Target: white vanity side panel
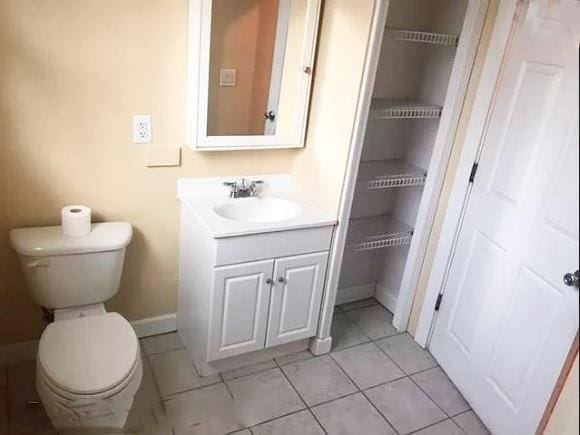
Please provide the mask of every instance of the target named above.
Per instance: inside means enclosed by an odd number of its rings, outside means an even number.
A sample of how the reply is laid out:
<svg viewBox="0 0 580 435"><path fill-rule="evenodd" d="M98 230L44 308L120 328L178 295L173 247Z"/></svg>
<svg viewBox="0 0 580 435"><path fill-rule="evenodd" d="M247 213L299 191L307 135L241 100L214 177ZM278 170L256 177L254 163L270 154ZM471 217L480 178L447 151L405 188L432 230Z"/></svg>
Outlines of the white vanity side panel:
<svg viewBox="0 0 580 435"><path fill-rule="evenodd" d="M202 362L206 356L206 342L207 344L211 292L213 284L213 267L215 262L217 243L194 214L185 207L181 207L181 228L178 297L178 313L177 317L178 331L198 370L202 367Z"/></svg>
<svg viewBox="0 0 580 435"><path fill-rule="evenodd" d="M217 239L217 251L216 266L220 266L274 258L286 257L296 255L312 253L330 250L334 226L268 233L221 239Z"/></svg>

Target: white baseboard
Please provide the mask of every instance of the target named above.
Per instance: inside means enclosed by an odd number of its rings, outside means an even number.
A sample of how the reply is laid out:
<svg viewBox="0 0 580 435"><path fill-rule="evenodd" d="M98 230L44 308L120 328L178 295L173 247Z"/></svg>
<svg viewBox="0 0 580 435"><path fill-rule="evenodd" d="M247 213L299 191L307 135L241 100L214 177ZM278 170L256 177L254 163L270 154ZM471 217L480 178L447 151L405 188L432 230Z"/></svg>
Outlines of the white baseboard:
<svg viewBox="0 0 580 435"><path fill-rule="evenodd" d="M336 305L339 305L365 299L372 298L375 293L375 283L371 283L363 285L354 287L338 289L337 294L336 301Z"/></svg>
<svg viewBox="0 0 580 435"><path fill-rule="evenodd" d="M384 288L379 285L377 285L375 297L380 303L392 313L396 313L395 312L397 308L398 296L386 288Z"/></svg>
<svg viewBox="0 0 580 435"><path fill-rule="evenodd" d="M175 313L169 314L140 320L131 322L138 338L143 338L177 331L177 317Z"/></svg>
<svg viewBox="0 0 580 435"><path fill-rule="evenodd" d="M177 331L177 321L176 314L169 314L131 322L138 338L143 338ZM39 339L30 341L12 344L10 345L0 346L0 367L22 363L35 360L37 354Z"/></svg>

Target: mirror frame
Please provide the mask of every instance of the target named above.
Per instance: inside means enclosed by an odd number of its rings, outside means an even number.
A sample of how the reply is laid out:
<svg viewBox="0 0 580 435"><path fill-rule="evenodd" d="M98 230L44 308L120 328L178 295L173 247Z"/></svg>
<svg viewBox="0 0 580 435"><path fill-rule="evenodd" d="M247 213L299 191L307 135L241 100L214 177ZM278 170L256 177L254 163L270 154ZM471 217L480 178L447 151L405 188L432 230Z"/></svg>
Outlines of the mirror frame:
<svg viewBox="0 0 580 435"><path fill-rule="evenodd" d="M188 84L187 95L187 121L186 144L195 150L202 151L213 151L304 148L313 78L322 0L307 0L307 8L302 61L303 77L298 86L296 122L295 131L288 135L282 135L277 132L275 135L207 136L207 126L209 86L210 54L212 11L212 0L189 0Z"/></svg>

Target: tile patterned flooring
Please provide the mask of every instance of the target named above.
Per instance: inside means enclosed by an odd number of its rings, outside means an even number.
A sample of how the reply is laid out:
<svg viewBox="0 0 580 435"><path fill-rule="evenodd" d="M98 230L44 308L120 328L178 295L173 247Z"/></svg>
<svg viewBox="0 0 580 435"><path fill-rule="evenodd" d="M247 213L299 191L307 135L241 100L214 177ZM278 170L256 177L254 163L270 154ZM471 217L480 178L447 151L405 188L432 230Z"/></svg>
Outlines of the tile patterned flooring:
<svg viewBox="0 0 580 435"><path fill-rule="evenodd" d="M372 299L337 307L332 333L335 346L332 354L316 358L306 351L206 378L198 376L177 334L169 334L141 340L144 357L144 379L124 433L154 435L298 435L349 434L382 435L415 433L423 435L488 434L487 430L429 353L419 348L407 334L399 334L392 328L390 314ZM0 435L55 434L38 400L34 387L34 362L0 369Z"/></svg>

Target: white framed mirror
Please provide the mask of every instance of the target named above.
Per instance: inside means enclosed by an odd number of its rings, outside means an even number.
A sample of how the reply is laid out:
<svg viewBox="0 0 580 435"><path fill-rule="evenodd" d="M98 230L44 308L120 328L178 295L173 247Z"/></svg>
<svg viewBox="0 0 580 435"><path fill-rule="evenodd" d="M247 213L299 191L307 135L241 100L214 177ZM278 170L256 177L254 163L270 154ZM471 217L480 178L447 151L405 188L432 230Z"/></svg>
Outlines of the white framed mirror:
<svg viewBox="0 0 580 435"><path fill-rule="evenodd" d="M285 148L300 148L304 145L322 0L190 0L189 23L187 145L201 151Z"/></svg>

